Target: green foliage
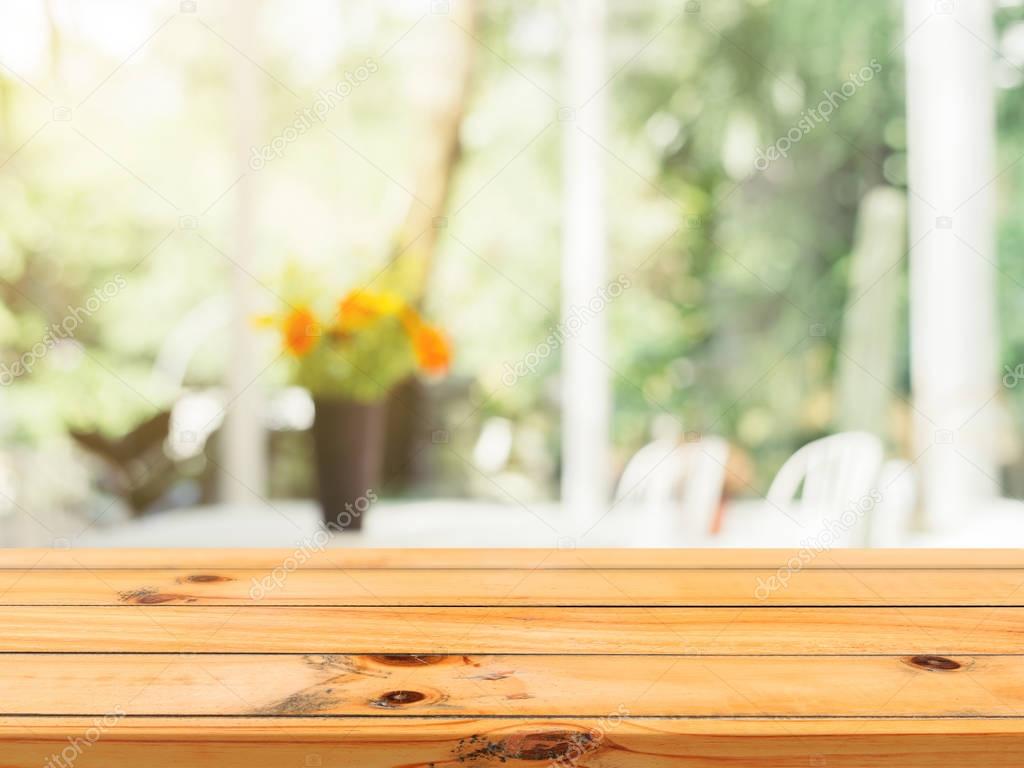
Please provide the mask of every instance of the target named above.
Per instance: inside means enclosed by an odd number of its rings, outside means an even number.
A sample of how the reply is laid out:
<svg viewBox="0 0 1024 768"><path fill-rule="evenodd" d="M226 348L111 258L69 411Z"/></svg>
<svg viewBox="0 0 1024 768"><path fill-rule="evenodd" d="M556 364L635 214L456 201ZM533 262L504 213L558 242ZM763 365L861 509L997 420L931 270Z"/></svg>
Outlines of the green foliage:
<svg viewBox="0 0 1024 768"><path fill-rule="evenodd" d="M655 168L653 185L612 184L623 266L639 265L638 290L615 306L618 382L616 414L620 437L636 446L657 414L666 414L687 430L720 433L754 453L763 484L789 452L830 427L835 352L846 291L846 268L860 198L876 184L902 182L886 173L887 162L902 152L886 140L903 111L901 51L890 51L903 36L897 3L842 2L823 4L807 0L765 3L726 1L701 3L699 12L678 14L678 4L659 4L660 15L636 8L622 11L614 27L637 48L657 33L649 48L612 83L617 154L637 169ZM755 164L757 153L788 133L812 106L873 60L878 71L823 122L819 122L790 147L788 154L761 172ZM673 211L675 219L663 225L667 242L655 253L630 247L630 214L647 204Z"/></svg>
<svg viewBox="0 0 1024 768"><path fill-rule="evenodd" d="M397 317L382 318L372 326L342 338L326 333L310 353L290 362L293 382L310 390L316 397L338 397L365 402L381 401L400 382L413 374L416 369L416 359L408 335Z"/></svg>
<svg viewBox="0 0 1024 768"><path fill-rule="evenodd" d="M615 447L622 461L666 419L680 429L722 434L752 452L762 485L786 455L833 425L832 389L857 207L866 192L879 184L906 186L902 12L897 0L654 0L609 3L609 134L605 140L612 274L628 274L633 286L610 305L610 369L615 380ZM4 391L7 438L35 443L75 427L118 432L169 402L175 389L153 378L154 363L189 314L229 293L237 170L229 143L234 52L183 16L127 62L64 31L70 52L48 80L41 71L23 73L48 94L64 82L107 83L66 124L51 121L52 105L0 68L0 346L8 363L33 347L47 327L116 273L125 275L129 287L92 316L75 336L86 354L50 356ZM487 417L506 416L531 438L514 459L532 487L552 494L557 485L560 362L556 353L510 388L502 385L504 366L529 354L559 320L561 236L562 30L558 4L536 0L485 2L473 100L462 131L462 155L426 301L455 338L460 399L430 426L452 430L452 444L468 451ZM396 4L337 3L347 43L309 57L303 34L276 34L277 17L260 20L265 51L258 66L276 77L263 83L265 141L279 134L315 96L369 56L379 57L379 71L262 169L237 184L258 184L262 206L247 269L265 305L307 304L326 319L344 287L371 283L393 253L394 236L410 205L419 126L414 117L423 39L444 16L409 14ZM1003 360L1012 367L1024 360L1024 264L1015 256L1024 243L1024 221L1015 208L1024 180L1024 101L1019 83L999 92L999 280ZM415 366L408 340L391 322L336 349L327 339L308 357L271 369L266 384L291 379L321 393L376 400ZM762 172L755 167L756 154L787 134L809 108L874 60L879 72ZM231 333L222 322L197 330L185 384L203 386L222 381ZM264 282L297 250L318 277L306 285ZM998 16L1001 31L1021 22L1024 10L1004 7ZM902 394L907 392L908 345L901 330ZM181 227L181 215L198 215L198 230ZM460 482L468 470L458 463L448 469Z"/></svg>

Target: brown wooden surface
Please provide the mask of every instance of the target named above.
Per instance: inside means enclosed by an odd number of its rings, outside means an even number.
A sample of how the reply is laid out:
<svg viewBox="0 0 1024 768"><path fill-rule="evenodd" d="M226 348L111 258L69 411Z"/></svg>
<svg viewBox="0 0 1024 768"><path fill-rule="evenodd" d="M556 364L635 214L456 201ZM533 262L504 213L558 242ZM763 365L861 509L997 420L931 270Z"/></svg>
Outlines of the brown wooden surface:
<svg viewBox="0 0 1024 768"><path fill-rule="evenodd" d="M367 551L334 549L320 552L275 550L0 551L0 768L57 765L50 757L72 755L75 768L297 766L588 766L595 768L714 766L923 766L1024 765L1024 556L1017 550L832 552L637 550L463 550Z"/></svg>
<svg viewBox="0 0 1024 768"><path fill-rule="evenodd" d="M949 550L927 549L822 550L809 558L799 550L779 549L545 549L515 548L482 550L467 548L382 549L312 549L312 544L296 549L217 549L213 548L103 549L0 549L0 569L53 568L88 569L121 568L169 569L218 568L229 567L270 570L291 559L303 559L302 568L466 568L479 571L494 568L545 569L574 568L668 568L685 569L752 568L773 570L786 567L788 563L800 564L803 570L832 569L854 570L887 569L1024 569L1024 549Z"/></svg>
<svg viewBox="0 0 1024 768"><path fill-rule="evenodd" d="M0 607L0 651L127 652L385 653L402 654L446 653L641 654L803 654L1024 653L1024 608L823 608L819 609L749 608L416 608L404 607L304 608L260 606L218 607L160 605L111 607Z"/></svg>
<svg viewBox="0 0 1024 768"><path fill-rule="evenodd" d="M889 715L904 717L1014 716L1013 699L1024 687L1024 656L954 656L960 674L939 674L927 663L910 656L774 656L660 656L423 655L416 658L342 654L282 655L153 654L132 658L129 665L121 654L0 655L6 714L102 715L128 703L135 716L191 714L196 715L482 716L540 716L603 717L622 708L633 717L777 716L862 717ZM414 691L417 695L395 696L394 691Z"/></svg>
<svg viewBox="0 0 1024 768"><path fill-rule="evenodd" d="M526 570L506 567L475 571L460 568L350 568L280 571L276 580L264 570L225 568L189 569L95 568L80 570L74 580L68 578L67 570L40 568L25 572L14 569L0 570L0 605L247 605L253 603L280 606L448 606L682 606L934 606L1024 606L1024 569L935 569L809 570L791 575L785 585L770 588L778 570L765 569L575 568Z"/></svg>
<svg viewBox="0 0 1024 768"><path fill-rule="evenodd" d="M646 768L805 768L890 768L897 765L924 768L1018 768L1024 761L1024 725L1020 720L962 719L957 720L771 719L732 720L698 719L627 719L602 731L600 721L573 718L489 719L458 718L316 719L236 718L127 718L80 752L74 768L281 768L309 766L336 768L473 768L477 767L534 768L642 766ZM95 727L95 718L26 718L0 718L0 764L6 768L39 765Z"/></svg>

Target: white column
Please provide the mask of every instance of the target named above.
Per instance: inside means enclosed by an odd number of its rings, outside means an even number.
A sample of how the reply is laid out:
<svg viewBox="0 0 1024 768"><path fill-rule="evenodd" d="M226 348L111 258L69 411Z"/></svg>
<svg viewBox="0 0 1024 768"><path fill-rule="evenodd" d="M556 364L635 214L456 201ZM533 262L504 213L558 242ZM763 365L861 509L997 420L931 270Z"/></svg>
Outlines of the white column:
<svg viewBox="0 0 1024 768"><path fill-rule="evenodd" d="M221 463L223 470L220 480L221 497L228 503L253 504L266 492L266 437L264 425L264 393L257 379L264 365L255 348L251 319L257 311L257 286L250 275L259 271L255 263L256 174L249 172L250 147L260 144L259 126L262 115L261 87L263 74L243 57L235 54L232 58L234 67L232 108L226 120L235 127L235 175L248 173L234 188L235 209L234 240L230 253L233 262L230 286L231 306L231 347L226 370L225 388L228 405L221 434ZM242 50L255 52L256 38L253 27L258 14L258 3L251 2L231 4L232 33Z"/></svg>
<svg viewBox="0 0 1024 768"><path fill-rule="evenodd" d="M955 528L967 524L972 510L997 493L996 404L988 403L999 388L995 309L994 160L993 10L991 0L961 0L954 2L906 0L907 113L910 190L910 278L912 379L918 453L928 448L918 466L926 521L932 528Z"/></svg>
<svg viewBox="0 0 1024 768"><path fill-rule="evenodd" d="M605 143L605 0L570 0L566 3L565 100L559 115L563 127L564 187L562 290L562 316L566 329L574 329L573 313L586 318L577 332L567 334L562 354L562 449L563 461L562 500L578 533L583 532L607 510L609 484L609 430L611 399L609 370L602 361L608 359L605 312L579 314L601 291L606 282L606 217L604 195L604 152L597 143Z"/></svg>

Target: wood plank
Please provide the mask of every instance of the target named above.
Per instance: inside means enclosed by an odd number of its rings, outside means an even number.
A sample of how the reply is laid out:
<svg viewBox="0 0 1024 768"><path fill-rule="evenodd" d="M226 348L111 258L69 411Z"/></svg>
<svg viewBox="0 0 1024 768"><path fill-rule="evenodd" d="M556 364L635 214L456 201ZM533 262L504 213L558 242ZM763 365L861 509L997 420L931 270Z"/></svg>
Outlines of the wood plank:
<svg viewBox="0 0 1024 768"><path fill-rule="evenodd" d="M429 608L215 607L159 605L107 607L0 607L0 651L177 652L187 651L394 654L476 653L707 654L991 654L1020 652L1024 628L1024 608L547 608Z"/></svg>
<svg viewBox="0 0 1024 768"><path fill-rule="evenodd" d="M1016 604L1024 576L1021 551L905 553L742 551L363 551L340 549L303 555L286 550L0 552L0 637L0 768L164 766L210 768L350 765L413 768L554 765L605 768L719 767L1024 765L1024 608ZM252 583L278 567L282 580L253 601ZM795 557L789 583L757 589ZM51 759L71 748L73 760Z"/></svg>
<svg viewBox="0 0 1024 768"><path fill-rule="evenodd" d="M1000 717L1024 715L1024 656L842 656L838 657L660 656L570 656L190 655L160 654L148 655L0 654L0 714L176 716L418 716L653 717Z"/></svg>
<svg viewBox="0 0 1024 768"><path fill-rule="evenodd" d="M0 718L0 765L4 768L37 768L61 765L45 762L73 745L74 768L279 768L289 766L384 768L530 767L544 765L602 768L790 768L813 766L832 768L948 768L953 765L1017 768L1024 763L1024 721L1017 719L891 720L856 719L716 720L668 719L479 719L357 718L300 720L199 718L125 718L108 727L93 718Z"/></svg>
<svg viewBox="0 0 1024 768"><path fill-rule="evenodd" d="M798 566L804 569L957 569L1024 569L1024 549L957 550L941 549L835 549L816 552L804 549L471 549L361 549L353 547L316 548L314 540L294 548L238 549L207 548L115 549L0 549L0 569L61 568L97 568L218 569L230 563L233 568L271 570L289 558L302 559L301 568L528 568L744 568L777 569Z"/></svg>
<svg viewBox="0 0 1024 768"><path fill-rule="evenodd" d="M267 605L420 605L725 606L791 605L795 606L856 605L870 606L989 605L1024 606L1024 570L810 570L793 573L754 569L668 570L587 569L553 570L490 569L472 574L456 569L377 569L253 571L222 569L162 570L120 569L0 571L0 605L63 605L174 604L244 605L258 602Z"/></svg>

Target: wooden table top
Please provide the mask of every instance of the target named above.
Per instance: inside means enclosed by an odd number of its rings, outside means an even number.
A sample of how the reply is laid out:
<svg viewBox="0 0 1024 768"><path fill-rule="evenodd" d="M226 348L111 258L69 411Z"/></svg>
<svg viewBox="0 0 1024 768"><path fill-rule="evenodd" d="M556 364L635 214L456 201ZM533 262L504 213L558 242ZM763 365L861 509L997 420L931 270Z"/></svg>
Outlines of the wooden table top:
<svg viewBox="0 0 1024 768"><path fill-rule="evenodd" d="M119 768L188 768L551 766L668 768L678 766L1021 766L1024 760L1024 550L953 551L607 550L0 550L0 768Z"/></svg>

